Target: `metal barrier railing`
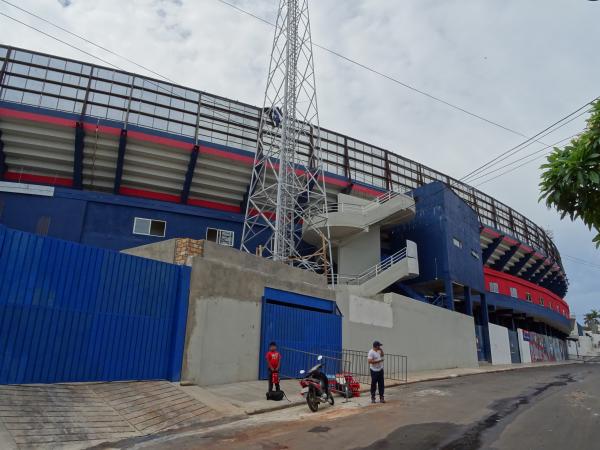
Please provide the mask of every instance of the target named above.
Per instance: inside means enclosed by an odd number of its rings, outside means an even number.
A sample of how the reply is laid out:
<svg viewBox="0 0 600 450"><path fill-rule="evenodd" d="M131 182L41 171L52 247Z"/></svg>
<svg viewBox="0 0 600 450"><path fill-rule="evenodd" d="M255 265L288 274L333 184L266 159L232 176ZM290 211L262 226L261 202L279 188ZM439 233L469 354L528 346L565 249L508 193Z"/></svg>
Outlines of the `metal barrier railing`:
<svg viewBox="0 0 600 450"><path fill-rule="evenodd" d="M297 379L301 377L300 370L307 370L317 364L319 355L323 356L322 361L325 365L324 372L329 375L334 375L342 373L350 373L358 381L363 384L369 384L371 379L368 361L368 352L356 350L344 349L340 352L327 350L311 352L280 346L279 350L282 356L282 364L279 376L283 379ZM405 383L407 379L408 368L406 356L385 353L384 358L384 373L387 380Z"/></svg>
<svg viewBox="0 0 600 450"><path fill-rule="evenodd" d="M368 360L368 352L364 351L344 349L343 352L345 364L349 372L353 373L355 377L363 384L369 384L371 380L370 375L370 370ZM384 376L386 380L395 381L405 383L407 382L408 369L407 362L407 356L384 353Z"/></svg>

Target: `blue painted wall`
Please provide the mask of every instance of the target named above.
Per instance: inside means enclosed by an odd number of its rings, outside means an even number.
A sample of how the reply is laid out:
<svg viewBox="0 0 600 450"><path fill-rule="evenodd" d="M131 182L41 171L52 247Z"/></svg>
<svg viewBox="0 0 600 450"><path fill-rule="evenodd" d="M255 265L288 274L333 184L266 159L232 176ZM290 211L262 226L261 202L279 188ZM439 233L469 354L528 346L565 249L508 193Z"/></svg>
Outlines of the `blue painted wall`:
<svg viewBox="0 0 600 450"><path fill-rule="evenodd" d="M570 332L570 324L569 319L558 313L548 308L505 295L488 292L486 294L488 305L498 309L510 309L515 313L521 313L534 318L547 324L561 331L566 334Z"/></svg>
<svg viewBox="0 0 600 450"><path fill-rule="evenodd" d="M42 216L50 217L49 236L108 249L120 250L172 238L181 237L204 239L206 235L206 227L212 227L235 231L235 245L239 246L242 231L243 215L196 207L168 203L157 201L62 188L56 188L54 197L47 197L0 192L0 201L3 205L0 217L0 223L12 228L29 232L35 232L38 221ZM162 238L133 234L134 217L163 220L167 222L166 229L166 236Z"/></svg>
<svg viewBox="0 0 600 450"><path fill-rule="evenodd" d="M173 265L10 229L0 226L0 345L0 384L165 379L176 381L180 379L186 326L190 273L190 267Z"/></svg>
<svg viewBox="0 0 600 450"><path fill-rule="evenodd" d="M416 200L416 215L413 221L393 230L392 235L393 251L399 250L407 239L416 242L418 247L420 276L406 283L410 284L420 283L449 278L455 282L483 291L484 287L483 268L481 261L479 230L480 225L476 214L467 204L442 183L434 182L417 189L413 192ZM462 248L455 247L452 238L456 238L462 242Z"/></svg>

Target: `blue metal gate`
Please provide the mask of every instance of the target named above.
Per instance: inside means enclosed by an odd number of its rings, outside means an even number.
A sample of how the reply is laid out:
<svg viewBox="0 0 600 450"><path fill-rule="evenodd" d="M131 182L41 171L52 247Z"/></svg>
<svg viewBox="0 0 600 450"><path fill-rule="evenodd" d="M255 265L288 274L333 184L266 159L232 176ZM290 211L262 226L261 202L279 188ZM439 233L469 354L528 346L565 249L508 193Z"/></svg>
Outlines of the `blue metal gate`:
<svg viewBox="0 0 600 450"><path fill-rule="evenodd" d="M0 226L0 384L160 379L179 380L184 346L190 271L188 267L173 265L13 230Z"/></svg>
<svg viewBox="0 0 600 450"><path fill-rule="evenodd" d="M265 288L262 306L261 335L261 350L259 375L260 379L267 379L268 371L264 356L268 350L268 346L271 341L275 341L278 345L282 354L281 373L286 376L296 376L301 369L307 369L305 365L308 358L297 358L299 351L325 355L338 358L342 351L342 318L334 301L317 298L269 288ZM293 349L297 352L288 352L287 358L285 348Z"/></svg>

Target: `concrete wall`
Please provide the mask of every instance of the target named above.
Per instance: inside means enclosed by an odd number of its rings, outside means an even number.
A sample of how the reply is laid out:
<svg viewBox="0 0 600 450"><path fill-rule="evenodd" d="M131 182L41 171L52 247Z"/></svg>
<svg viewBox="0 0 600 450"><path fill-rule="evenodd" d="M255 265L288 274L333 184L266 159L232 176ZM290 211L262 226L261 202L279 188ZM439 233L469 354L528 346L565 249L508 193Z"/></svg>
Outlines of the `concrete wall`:
<svg viewBox="0 0 600 450"><path fill-rule="evenodd" d="M334 292L327 287L325 278L304 270L298 269L213 243L204 240L202 256L192 256L188 260L192 267L186 339L181 380L203 385L208 385L255 380L259 377L261 306L265 287L273 288L335 301ZM164 261L173 260L176 243L172 240L128 250L127 253Z"/></svg>
<svg viewBox="0 0 600 450"><path fill-rule="evenodd" d="M192 258L192 272L190 298L182 378L200 385L207 385L254 380L258 378L260 351L260 330L261 304L265 287L269 287L316 297L335 300L333 292L327 288L325 278L303 270L291 267L209 242L204 242L204 256Z"/></svg>
<svg viewBox="0 0 600 450"><path fill-rule="evenodd" d="M524 363L531 363L531 355L530 346L529 342L524 340L523 335L523 331L522 329L518 329L519 348L521 357L521 362Z"/></svg>
<svg viewBox="0 0 600 450"><path fill-rule="evenodd" d="M163 241L123 250L120 252L132 255L155 260L168 263L174 263L175 254L176 238Z"/></svg>
<svg viewBox="0 0 600 450"><path fill-rule="evenodd" d="M468 316L437 307L396 294L386 294L376 299L368 299L353 295L346 289L338 288L336 301L343 315L343 348L362 350L368 350L375 339L382 341L386 352L393 354L399 354L408 356L408 372L461 367L478 367L473 318Z"/></svg>
<svg viewBox="0 0 600 450"><path fill-rule="evenodd" d="M600 349L598 346L598 340L600 339L600 335L594 334L588 335L589 332L584 332L584 336L577 336L579 340L575 341L567 340L567 347L569 356L575 357L577 356L581 357L596 356L600 355Z"/></svg>
<svg viewBox="0 0 600 450"><path fill-rule="evenodd" d="M371 226L368 230L344 241L339 248L336 249L336 261L338 265L338 273L341 275L358 275L380 262L381 258L381 235L379 226Z"/></svg>
<svg viewBox="0 0 600 450"><path fill-rule="evenodd" d="M512 364L508 333L508 329L504 327L490 323L489 326L489 330L491 354L492 365Z"/></svg>

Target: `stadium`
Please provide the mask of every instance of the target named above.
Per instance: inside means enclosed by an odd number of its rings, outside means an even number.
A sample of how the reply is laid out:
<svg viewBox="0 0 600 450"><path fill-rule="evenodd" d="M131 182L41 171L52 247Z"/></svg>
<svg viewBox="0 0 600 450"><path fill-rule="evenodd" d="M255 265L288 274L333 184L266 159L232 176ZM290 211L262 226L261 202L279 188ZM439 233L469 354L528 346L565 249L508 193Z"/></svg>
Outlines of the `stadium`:
<svg viewBox="0 0 600 450"><path fill-rule="evenodd" d="M111 250L122 250L175 238L200 239L239 249L262 108L132 73L7 46L0 46L0 223L10 228ZM396 208L378 222L353 226L361 233L347 248L340 243L334 254L338 274L358 274L416 244L418 269L391 278L370 291L369 296L393 292L475 318L478 359L489 360L491 348L484 331L491 323L508 329L512 362L533 361L519 352L519 339L529 341L529 333L536 335L539 360L566 359L566 337L571 330L569 307L564 299L569 285L559 252L546 231L517 211L465 183L390 151L321 127L319 148L304 142L302 158L308 161L314 151L321 151L328 200L342 211L341 205L368 207L374 201L380 208ZM340 242L347 238L349 226L338 224ZM365 261L359 261L367 247L377 251Z"/></svg>

